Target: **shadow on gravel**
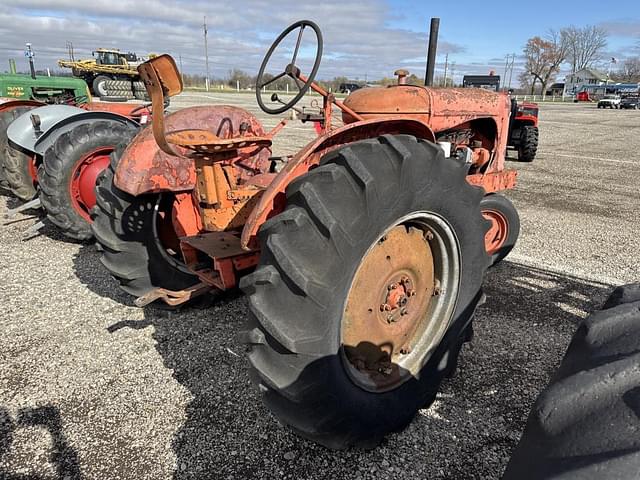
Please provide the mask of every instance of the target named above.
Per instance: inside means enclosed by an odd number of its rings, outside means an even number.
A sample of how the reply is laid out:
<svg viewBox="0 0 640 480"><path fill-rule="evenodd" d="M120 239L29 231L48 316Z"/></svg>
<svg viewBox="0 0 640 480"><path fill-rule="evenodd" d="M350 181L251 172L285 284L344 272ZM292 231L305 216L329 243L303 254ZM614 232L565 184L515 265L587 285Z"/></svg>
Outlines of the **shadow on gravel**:
<svg viewBox="0 0 640 480"><path fill-rule="evenodd" d="M153 327L156 346L166 366L193 397L185 412L185 420L171 443L176 455L175 479L198 479L213 475L218 478L357 478L409 476L419 478L500 478L524 427L531 405L558 365L577 324L589 312L600 306L610 291L609 287L504 261L488 273L485 284L488 301L476 313L474 342L463 348L457 375L444 382L434 405L428 410L422 410L405 431L391 436L373 451L348 450L336 452L303 440L278 424L263 405L250 381L243 346L235 339L247 314L246 300L239 295L223 296L207 309L187 308L176 313L147 307L144 321L123 321L111 326L109 330ZM113 297L116 285L103 283L106 272L99 270L98 252L85 252L77 274L93 291Z"/></svg>
<svg viewBox="0 0 640 480"><path fill-rule="evenodd" d="M4 480L37 480L51 477L48 473L41 475L31 473L27 474L13 473L5 467L7 459L11 454L13 448L20 449L20 445L15 444L15 433L23 428L38 427L45 429L49 434L51 438L48 461L58 480L79 480L81 476L77 453L70 445L62 429L62 421L58 408L50 405L34 408L27 408L19 410L15 420L10 415L6 409L0 406L0 477ZM21 451L22 455L35 456L41 453L36 451L28 452Z"/></svg>

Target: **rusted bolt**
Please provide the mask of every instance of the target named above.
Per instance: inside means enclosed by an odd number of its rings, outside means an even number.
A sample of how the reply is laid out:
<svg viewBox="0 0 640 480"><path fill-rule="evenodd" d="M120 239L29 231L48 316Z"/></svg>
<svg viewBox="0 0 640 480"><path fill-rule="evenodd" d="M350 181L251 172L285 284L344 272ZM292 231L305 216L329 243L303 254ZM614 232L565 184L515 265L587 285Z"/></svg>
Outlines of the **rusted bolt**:
<svg viewBox="0 0 640 480"><path fill-rule="evenodd" d="M386 311L390 311L392 310L391 306L385 303L380 305L380 311L382 312Z"/></svg>
<svg viewBox="0 0 640 480"><path fill-rule="evenodd" d="M408 308L402 308L400 311L400 315L403 316L408 314L409 313L407 309Z"/></svg>
<svg viewBox="0 0 640 480"><path fill-rule="evenodd" d="M392 283L388 285L387 289L390 291L394 290L398 288L398 284L396 283Z"/></svg>
<svg viewBox="0 0 640 480"><path fill-rule="evenodd" d="M411 289L409 289L406 291L406 295L410 297L412 297L416 295L416 294L415 290Z"/></svg>
<svg viewBox="0 0 640 480"><path fill-rule="evenodd" d="M433 296L437 296L440 295L441 291L441 285L439 279L436 279L434 283L434 287Z"/></svg>
<svg viewBox="0 0 640 480"><path fill-rule="evenodd" d="M389 324L394 323L395 323L396 320L395 319L393 315L389 314L387 317L387 321Z"/></svg>

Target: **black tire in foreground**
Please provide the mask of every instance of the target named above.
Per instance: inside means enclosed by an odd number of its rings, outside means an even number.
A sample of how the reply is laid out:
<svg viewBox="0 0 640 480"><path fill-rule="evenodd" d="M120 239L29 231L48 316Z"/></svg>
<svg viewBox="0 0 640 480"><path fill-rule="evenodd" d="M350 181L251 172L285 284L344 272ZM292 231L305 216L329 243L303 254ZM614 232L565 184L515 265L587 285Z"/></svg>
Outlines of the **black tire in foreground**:
<svg viewBox="0 0 640 480"><path fill-rule="evenodd" d="M114 170L126 145L120 144L111 155L111 165L98 178L96 189L96 205L92 211L91 217L93 221L91 227L97 242L103 249L101 261L108 270L119 282L122 289L135 297L139 297L156 288L163 288L171 290L181 290L198 283L197 277L191 274L181 262L176 254L177 246L172 249L165 247L160 239L163 220L170 221L174 196L170 194L151 194L135 197L118 189L114 184Z"/></svg>
<svg viewBox="0 0 640 480"><path fill-rule="evenodd" d="M504 259L511 251L514 247L519 237L520 229L520 221L518 212L512 202L507 198L499 194L491 194L484 197L481 202L481 209L486 218L490 219L496 223L496 229L491 228L487 235L495 235L496 237L489 240L496 246L495 250L488 252L491 257L491 266L494 266Z"/></svg>
<svg viewBox="0 0 640 480"><path fill-rule="evenodd" d="M535 158L538 149L539 133L538 127L527 125L522 128L519 146L518 149L518 160L526 162L532 162Z"/></svg>
<svg viewBox="0 0 640 480"><path fill-rule="evenodd" d="M6 135L6 128L19 116L34 107L19 107L3 114L2 116L3 120L0 125L3 131L0 135L0 170L2 170L3 184L18 198L24 200L30 200L36 195L37 191L32 174L32 157L18 149L13 147L9 142Z"/></svg>
<svg viewBox="0 0 640 480"><path fill-rule="evenodd" d="M93 237L89 220L90 210L94 205L91 197L94 189L82 195L75 184L81 180L93 182L97 171L85 170L95 168L97 164L88 162L99 162L101 157L108 156L120 142L128 143L139 130L132 125L112 120L102 120L78 125L71 130L59 136L54 143L45 153L42 164L38 167L38 180L40 187L40 199L49 219L68 237L78 240L87 240Z"/></svg>
<svg viewBox="0 0 640 480"><path fill-rule="evenodd" d="M603 310L595 312L584 321L574 336L560 367L549 385L538 398L533 408L523 435L511 458L503 478L507 480L550 479L576 480L581 479L637 479L640 471L640 360L640 283L617 288L606 302Z"/></svg>
<svg viewBox="0 0 640 480"><path fill-rule="evenodd" d="M248 345L252 376L264 401L276 417L300 435L330 448L373 447L388 433L406 428L418 410L433 401L443 377L452 371L463 339L467 339L475 309L482 296L481 283L490 261L483 245L488 223L479 212L483 191L467 183L465 166L444 156L441 148L407 135L388 136L353 143L323 157L320 166L290 183L286 191L287 208L260 228L261 259L257 271L242 280L241 287L249 295L250 317L244 340ZM363 342L345 342L346 332L354 333L350 322L361 319L384 331L388 326L390 335L403 325L403 318L390 311L386 321L379 321L378 313L391 308L374 302L369 310L360 300L370 293L358 282L388 283L397 269L412 278L415 288L405 290L409 301L405 305L410 310L426 301L429 308L419 322L417 342L389 359L388 351L395 352L396 346L367 341L367 327L363 324ZM416 233L422 234L418 262L423 258L423 248L433 256L436 290L417 286L427 275L402 266L396 258L414 250L385 247L396 235L413 239ZM381 248L390 248L374 264L369 263L370 257ZM394 292L399 283L393 283L379 290ZM364 268L383 269L368 275ZM379 361L370 363L371 355L378 355Z"/></svg>

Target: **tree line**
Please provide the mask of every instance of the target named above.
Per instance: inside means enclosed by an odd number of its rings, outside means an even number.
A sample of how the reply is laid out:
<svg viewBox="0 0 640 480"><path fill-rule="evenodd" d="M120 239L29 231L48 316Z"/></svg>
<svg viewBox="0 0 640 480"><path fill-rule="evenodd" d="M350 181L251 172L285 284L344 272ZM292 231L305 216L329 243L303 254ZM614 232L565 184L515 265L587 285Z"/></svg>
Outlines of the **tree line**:
<svg viewBox="0 0 640 480"><path fill-rule="evenodd" d="M632 82L640 82L640 57L629 57L619 64L616 59L605 59L605 51L608 41L608 33L598 26L588 25L583 27L570 26L557 30L549 30L545 36L535 36L529 39L523 49L523 54L525 61L525 68L519 78L521 85L533 94L539 89L540 93L545 93L550 85L554 82L563 65L568 65L572 74L586 68L594 68L599 66L606 65L607 75L611 81ZM615 64L619 66L615 70L610 67Z"/></svg>

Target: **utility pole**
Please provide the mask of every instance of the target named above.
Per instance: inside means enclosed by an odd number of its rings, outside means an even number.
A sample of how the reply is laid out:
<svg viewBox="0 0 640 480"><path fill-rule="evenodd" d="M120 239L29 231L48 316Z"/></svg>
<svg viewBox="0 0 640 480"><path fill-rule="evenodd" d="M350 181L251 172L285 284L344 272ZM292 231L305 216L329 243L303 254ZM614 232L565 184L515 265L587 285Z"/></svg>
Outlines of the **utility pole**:
<svg viewBox="0 0 640 480"><path fill-rule="evenodd" d="M205 86L207 93L209 90L209 67L208 50L207 33L206 14L204 17L203 29L204 33L205 61L206 69Z"/></svg>
<svg viewBox="0 0 640 480"><path fill-rule="evenodd" d="M506 89L510 90L511 89L512 77L514 66L516 54L514 52L511 57L511 61L509 71L509 75L508 88Z"/></svg>
<svg viewBox="0 0 640 480"><path fill-rule="evenodd" d="M507 74L509 65L510 55L508 54L507 53L506 58L504 72L504 74L502 80L502 90L504 90L506 86L507 78Z"/></svg>
<svg viewBox="0 0 640 480"><path fill-rule="evenodd" d="M447 85L447 80L448 62L448 54L447 52L445 57L444 76L444 86L446 89Z"/></svg>

